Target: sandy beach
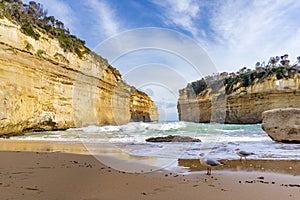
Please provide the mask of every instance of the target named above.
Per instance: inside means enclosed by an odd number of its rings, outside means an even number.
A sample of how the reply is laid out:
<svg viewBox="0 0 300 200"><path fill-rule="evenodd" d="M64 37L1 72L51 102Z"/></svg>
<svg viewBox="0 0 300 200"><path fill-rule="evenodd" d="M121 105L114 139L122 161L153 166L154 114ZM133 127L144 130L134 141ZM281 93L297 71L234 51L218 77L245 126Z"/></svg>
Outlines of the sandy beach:
<svg viewBox="0 0 300 200"><path fill-rule="evenodd" d="M259 161L250 160L243 164L238 161L227 161L227 166L233 166L214 170L211 176L206 175L203 168L197 169L189 168L192 166L199 166L196 160L177 161L179 166L185 167L186 171L195 171L186 173L178 173L161 170L148 173L128 173L116 170L103 164L90 155L84 155L56 152L35 152L13 151L1 151L0 156L1 160L0 165L0 199L15 200L67 199L78 200L104 200L125 199L131 200L146 199L166 199L170 198L175 199L245 199L293 199L295 200L300 198L300 189L299 162L281 161L271 161L263 163L264 166L278 166L273 170L263 170L244 168L239 168L238 165L247 165L252 166L256 165ZM285 170L286 167L292 171Z"/></svg>

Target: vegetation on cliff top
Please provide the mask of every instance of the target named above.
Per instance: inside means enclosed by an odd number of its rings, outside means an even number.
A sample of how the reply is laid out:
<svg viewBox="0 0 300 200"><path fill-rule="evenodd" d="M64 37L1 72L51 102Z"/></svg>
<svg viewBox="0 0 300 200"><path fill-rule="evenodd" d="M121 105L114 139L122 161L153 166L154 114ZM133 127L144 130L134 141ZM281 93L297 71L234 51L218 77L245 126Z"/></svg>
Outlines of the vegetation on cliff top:
<svg viewBox="0 0 300 200"><path fill-rule="evenodd" d="M23 33L37 40L41 37L40 33L46 34L53 38L58 39L60 45L65 51L69 51L77 54L80 58L86 53L90 51L85 45L85 41L81 40L75 36L70 34L70 30L64 27L64 23L58 20L53 16L47 16L47 11L43 9L42 4L31 1L27 4L25 4L20 0L0 0L0 17L3 18L4 17L12 21L20 26Z"/></svg>
<svg viewBox="0 0 300 200"><path fill-rule="evenodd" d="M294 77L295 73L300 73L300 55L294 64L290 64L290 60L288 60L288 55L286 54L282 56L271 57L268 63L262 62L263 63L257 62L254 70L248 69L244 67L235 73L231 73L223 72L224 73L210 75L203 78L202 79L188 84L186 88L188 97L194 97L198 95L205 95L206 88L211 88L211 94L217 93L225 85L225 93L228 95L243 87L247 87L253 85L257 81L262 82L268 78L275 75L278 80L286 78L286 79Z"/></svg>

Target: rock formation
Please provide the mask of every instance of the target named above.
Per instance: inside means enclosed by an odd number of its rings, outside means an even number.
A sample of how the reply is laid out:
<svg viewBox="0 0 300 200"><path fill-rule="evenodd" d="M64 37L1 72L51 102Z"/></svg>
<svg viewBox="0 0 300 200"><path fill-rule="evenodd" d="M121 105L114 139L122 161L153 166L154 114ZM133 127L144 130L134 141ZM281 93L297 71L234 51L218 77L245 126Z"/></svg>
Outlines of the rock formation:
<svg viewBox="0 0 300 200"><path fill-rule="evenodd" d="M201 142L201 140L199 139L194 138L186 136L169 135L168 136L162 137L152 137L145 140L148 142Z"/></svg>
<svg viewBox="0 0 300 200"><path fill-rule="evenodd" d="M262 123L262 129L274 140L279 142L294 143L300 143L300 109L294 108L287 108L283 109L276 109L270 110L263 112L262 117L263 122Z"/></svg>
<svg viewBox="0 0 300 200"><path fill-rule="evenodd" d="M213 88L207 87L198 94L191 92L191 87L189 86L179 91L178 109L179 115L179 119L183 121L202 122L214 122L229 123L246 124L261 123L262 119L261 116L262 112L268 110L276 108L286 108L290 107L295 108L300 108L300 73L295 73L292 77L278 79L276 74L268 76L263 80L256 78L250 86L250 84L246 87L242 87L240 82L233 84L231 88L232 92L228 93L228 83L220 81L221 85L217 91L213 91Z"/></svg>
<svg viewBox="0 0 300 200"><path fill-rule="evenodd" d="M134 89L131 94L130 102L129 105L129 109L131 114L131 118L130 121L141 121L145 122L158 121L157 107L155 105L151 105L151 107L149 107L149 102L151 102L151 99L144 93Z"/></svg>
<svg viewBox="0 0 300 200"><path fill-rule="evenodd" d="M109 65L107 61L94 53L85 53L81 58L76 54L62 49L57 39L51 38L46 34L40 33L41 37L37 40L22 33L19 26L4 18L0 20L0 135L13 133L17 133L30 130L47 130L66 129L72 127L78 127L92 124L97 125L115 125L122 124L132 121L156 121L158 118L157 108L153 101L145 94L126 84L122 79L119 71Z"/></svg>

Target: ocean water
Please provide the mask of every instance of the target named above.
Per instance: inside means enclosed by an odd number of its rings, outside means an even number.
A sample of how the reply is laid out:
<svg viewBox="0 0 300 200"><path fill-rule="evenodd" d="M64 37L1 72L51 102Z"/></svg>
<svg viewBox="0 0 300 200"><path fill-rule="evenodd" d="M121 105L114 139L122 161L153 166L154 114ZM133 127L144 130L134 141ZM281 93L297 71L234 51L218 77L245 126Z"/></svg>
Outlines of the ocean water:
<svg viewBox="0 0 300 200"><path fill-rule="evenodd" d="M163 159L198 159L200 153L204 153L216 159L238 159L235 152L240 149L256 153L248 159L287 160L300 160L300 144L284 144L273 142L262 129L260 124L250 125L222 124L207 124L184 122L145 123L141 122L133 122L125 125L115 126L105 126L101 127L95 126L91 126L80 128L75 128L64 131L33 132L24 134L24 136L12 137L11 140L37 140L58 142L67 144L78 143L84 144L91 153L97 152L101 152L101 149L97 149L99 143L99 148L103 148L103 145L109 145L111 150L106 153L110 154L113 152L121 152L127 155L137 157L151 157ZM200 139L203 142L187 143L149 143L144 140L150 137L164 136L173 135L189 136Z"/></svg>

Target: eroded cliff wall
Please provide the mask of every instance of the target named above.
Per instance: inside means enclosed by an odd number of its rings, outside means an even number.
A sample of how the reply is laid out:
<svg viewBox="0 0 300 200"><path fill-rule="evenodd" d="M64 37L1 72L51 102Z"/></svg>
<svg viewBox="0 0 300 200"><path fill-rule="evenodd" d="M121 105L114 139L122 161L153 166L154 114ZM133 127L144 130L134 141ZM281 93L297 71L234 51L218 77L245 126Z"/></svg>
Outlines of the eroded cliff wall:
<svg viewBox="0 0 300 200"><path fill-rule="evenodd" d="M154 103L147 95L134 89L130 86L123 82L119 71L109 65L107 61L98 56L93 53L86 53L81 59L74 53L66 52L59 46L59 42L41 33L41 38L36 40L23 34L18 26L6 19L0 19L0 135L13 133L17 133L29 130L45 130L66 129L72 127L86 126L91 124L100 125L114 125L127 123L132 120L137 121L143 121L143 116L147 116L147 121L157 120L158 115L156 107ZM136 116L136 110L144 114ZM139 108L134 110L133 107ZM136 98L142 101L135 100Z"/></svg>
<svg viewBox="0 0 300 200"><path fill-rule="evenodd" d="M142 121L147 122L154 121L158 121L158 118L157 107L155 104L149 105L150 97L148 96L144 93L137 91L139 90L134 90L132 93L132 95L130 101L130 105L131 121Z"/></svg>
<svg viewBox="0 0 300 200"><path fill-rule="evenodd" d="M260 83L257 79L255 84L248 87L243 87L228 95L225 95L225 88L223 87L218 93L212 94L209 88L207 89L197 96L189 96L188 93L187 88L180 90L178 105L179 118L183 121L202 122L240 123L244 124L261 123L262 119L261 116L262 112L268 110L276 108L300 108L300 75L298 72L293 78L277 80L276 75L273 76Z"/></svg>

